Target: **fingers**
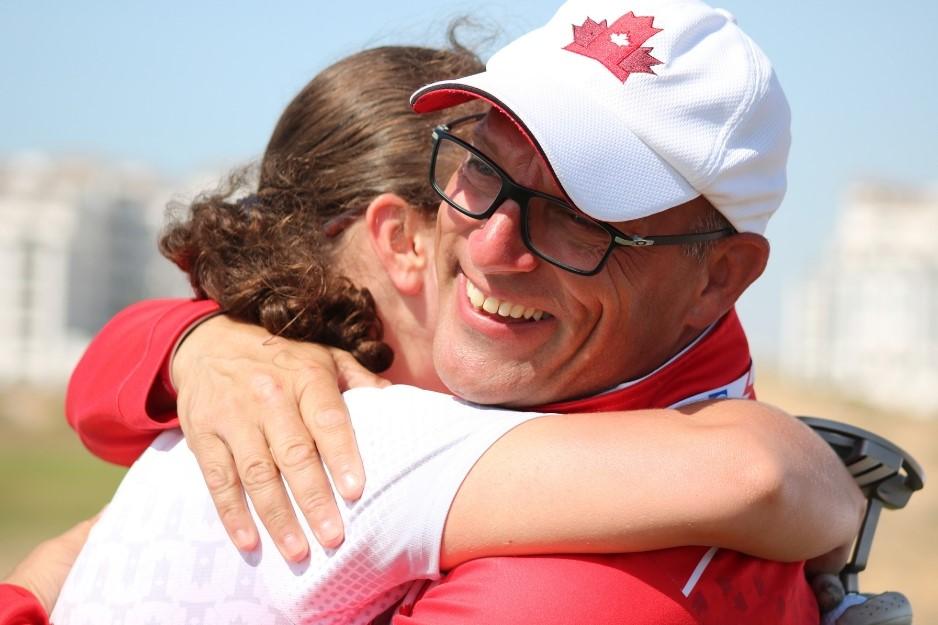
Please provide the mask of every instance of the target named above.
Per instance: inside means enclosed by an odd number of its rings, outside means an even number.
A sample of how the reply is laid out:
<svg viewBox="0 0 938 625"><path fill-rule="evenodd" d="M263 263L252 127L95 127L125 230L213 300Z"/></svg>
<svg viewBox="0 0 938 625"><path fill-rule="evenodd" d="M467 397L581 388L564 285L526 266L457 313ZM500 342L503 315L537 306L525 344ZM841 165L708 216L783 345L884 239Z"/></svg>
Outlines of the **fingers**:
<svg viewBox="0 0 938 625"><path fill-rule="evenodd" d="M307 557L309 550L308 544L294 512L279 471L262 432L258 430L240 430L227 441L234 457L241 483L247 496L251 499L255 511L281 553L288 560L297 562ZM218 512L223 513L220 507Z"/></svg>
<svg viewBox="0 0 938 625"><path fill-rule="evenodd" d="M188 432L186 438L187 443L197 460L222 523L231 540L240 551L251 551L257 547L259 538L255 524L247 506L237 468L228 446L212 432L198 433Z"/></svg>
<svg viewBox="0 0 938 625"><path fill-rule="evenodd" d="M302 419L311 434L340 494L348 501L355 501L361 497L364 487L365 475L347 408L336 383L336 370L325 367L308 367L303 378L297 381L296 394Z"/></svg>
<svg viewBox="0 0 938 625"><path fill-rule="evenodd" d="M344 390L361 387L374 387L383 388L391 385L390 381L372 372L366 368L347 352L339 349L331 348L330 351L335 363L339 388Z"/></svg>
<svg viewBox="0 0 938 625"><path fill-rule="evenodd" d="M338 389L339 369L344 380L360 384L384 384L348 357L338 369L331 349L257 334L258 330L219 318L202 324L187 340L193 364L179 369L178 415L189 445L197 457L226 531L240 550L254 549L260 540L245 495L283 555L290 560L303 559L310 549L287 491L287 486L318 541L325 547L336 547L343 539L343 523L323 461L330 472L338 492L349 501L360 498L364 485L364 473L345 405ZM181 350L176 359L183 360Z"/></svg>
<svg viewBox="0 0 938 625"><path fill-rule="evenodd" d="M287 413L281 412L270 415L264 422L264 427L273 457L287 482L294 499L321 545L328 548L338 547L344 538L343 525L340 513L336 504L332 489L316 447L306 427L294 410Z"/></svg>

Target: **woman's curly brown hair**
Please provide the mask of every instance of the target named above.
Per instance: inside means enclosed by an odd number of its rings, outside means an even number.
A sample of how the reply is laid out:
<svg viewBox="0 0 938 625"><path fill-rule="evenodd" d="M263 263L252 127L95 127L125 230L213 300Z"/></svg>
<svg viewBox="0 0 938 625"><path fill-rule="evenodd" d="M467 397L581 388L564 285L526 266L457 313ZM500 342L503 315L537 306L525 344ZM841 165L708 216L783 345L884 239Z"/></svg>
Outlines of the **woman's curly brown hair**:
<svg viewBox="0 0 938 625"><path fill-rule="evenodd" d="M161 237L160 251L187 273L197 297L214 299L231 318L260 325L275 335L327 344L347 350L372 371L382 371L392 364L393 352L382 340L383 332L373 296L336 271L333 257L337 240L329 235L329 227L348 217L361 215L372 199L385 191L397 194L432 218L439 203L427 181L431 129L442 121L440 115L414 115L407 104L411 93L426 83L482 71L482 65L475 55L457 44L450 50L392 46L363 51L341 60L318 74L288 105L275 128L259 169L256 191L250 193L249 172L236 172L221 191L196 198L183 218L170 223Z"/></svg>

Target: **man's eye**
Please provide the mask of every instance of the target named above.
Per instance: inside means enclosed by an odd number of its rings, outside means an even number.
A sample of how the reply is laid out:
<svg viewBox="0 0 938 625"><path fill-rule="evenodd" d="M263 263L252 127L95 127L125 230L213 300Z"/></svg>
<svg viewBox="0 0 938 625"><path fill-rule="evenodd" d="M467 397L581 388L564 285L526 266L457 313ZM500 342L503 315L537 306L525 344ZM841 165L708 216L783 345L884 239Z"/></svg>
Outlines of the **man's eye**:
<svg viewBox="0 0 938 625"><path fill-rule="evenodd" d="M581 227L595 227L595 223L583 215L569 210L564 210L567 220L570 225Z"/></svg>
<svg viewBox="0 0 938 625"><path fill-rule="evenodd" d="M491 166L481 159L475 156L470 156L466 164L468 171L473 175L488 177L499 177L498 174Z"/></svg>

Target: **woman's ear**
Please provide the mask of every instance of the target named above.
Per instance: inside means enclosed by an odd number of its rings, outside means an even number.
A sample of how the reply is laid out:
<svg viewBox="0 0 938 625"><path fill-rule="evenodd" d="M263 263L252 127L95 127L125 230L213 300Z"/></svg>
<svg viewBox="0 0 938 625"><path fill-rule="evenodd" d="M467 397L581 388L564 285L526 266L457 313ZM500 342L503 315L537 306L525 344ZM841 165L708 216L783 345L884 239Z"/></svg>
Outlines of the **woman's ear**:
<svg viewBox="0 0 938 625"><path fill-rule="evenodd" d="M692 318L690 322L693 327L705 328L729 311L749 285L762 274L766 266L770 249L768 240L763 236L753 233L738 233L715 242L700 262L704 263L705 271L697 301L691 313Z"/></svg>
<svg viewBox="0 0 938 625"><path fill-rule="evenodd" d="M404 199L394 193L384 193L374 198L367 208L365 214L366 231L375 254L395 288L403 295L417 295L423 290L425 278L425 270L429 261L428 246L420 235L426 226L423 217Z"/></svg>

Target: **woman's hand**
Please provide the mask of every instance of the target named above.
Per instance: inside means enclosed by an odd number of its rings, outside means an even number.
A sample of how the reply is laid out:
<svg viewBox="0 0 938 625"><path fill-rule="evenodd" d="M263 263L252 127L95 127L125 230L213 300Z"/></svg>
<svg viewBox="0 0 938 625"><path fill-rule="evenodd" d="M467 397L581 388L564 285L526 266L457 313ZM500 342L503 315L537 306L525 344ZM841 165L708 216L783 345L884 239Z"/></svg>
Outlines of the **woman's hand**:
<svg viewBox="0 0 938 625"><path fill-rule="evenodd" d="M259 537L245 500L244 491L284 557L297 562L308 555L308 546L284 486L281 473L318 541L325 547L337 547L344 538L343 524L323 464L327 467L341 496L351 501L361 497L365 476L349 417L340 391L357 386L384 386L389 383L365 369L346 352L332 348L275 337L262 328L217 316L197 326L179 347L172 363L172 376L178 390L177 413L188 444L198 460L222 522L235 545L243 551L256 548Z"/></svg>
<svg viewBox="0 0 938 625"><path fill-rule="evenodd" d="M16 585L29 590L39 601L48 614L52 611L66 578L87 538L89 531L97 519L97 515L90 519L83 521L59 536L41 543L23 560L3 582Z"/></svg>

